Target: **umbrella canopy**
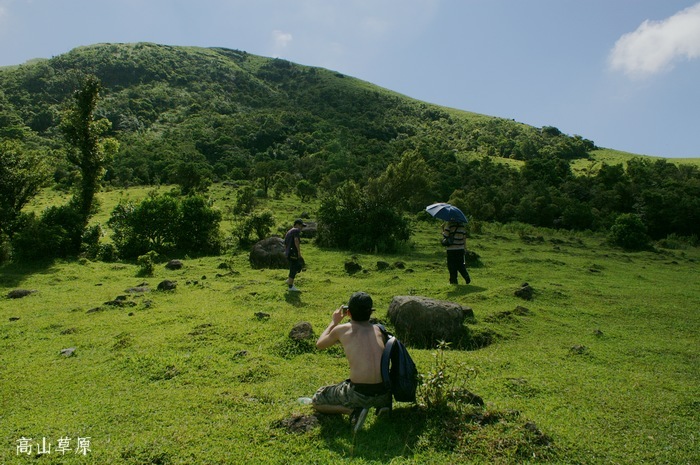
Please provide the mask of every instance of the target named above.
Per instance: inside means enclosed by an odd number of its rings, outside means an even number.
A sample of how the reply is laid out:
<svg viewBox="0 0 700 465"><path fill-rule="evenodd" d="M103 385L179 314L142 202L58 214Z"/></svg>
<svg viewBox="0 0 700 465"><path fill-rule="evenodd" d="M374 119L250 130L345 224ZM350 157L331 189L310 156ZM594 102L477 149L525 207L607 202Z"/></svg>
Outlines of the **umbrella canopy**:
<svg viewBox="0 0 700 465"><path fill-rule="evenodd" d="M445 221L455 221L463 223L467 223L468 221L466 217L462 211L458 208L452 205L445 203L436 203L426 207L426 211L431 215L436 218L441 219Z"/></svg>

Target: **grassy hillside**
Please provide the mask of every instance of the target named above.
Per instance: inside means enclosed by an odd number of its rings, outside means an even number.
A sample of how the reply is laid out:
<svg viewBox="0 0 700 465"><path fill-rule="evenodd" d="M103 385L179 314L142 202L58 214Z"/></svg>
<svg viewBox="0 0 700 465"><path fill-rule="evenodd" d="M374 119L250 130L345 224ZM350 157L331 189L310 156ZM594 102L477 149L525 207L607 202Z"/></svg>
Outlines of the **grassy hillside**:
<svg viewBox="0 0 700 465"><path fill-rule="evenodd" d="M526 463L697 463L700 459L696 433L700 428L699 399L700 283L695 278L700 252L692 248L659 249L653 252L625 253L608 247L601 236L542 230L520 225L486 225L469 239L468 248L480 255L484 267L471 269L472 286L449 286L436 222L416 222L412 246L395 256L356 255L366 272L348 276L342 266L349 253L320 249L307 239L302 244L309 268L296 280L303 294L285 294L286 270L252 270L245 253L196 259L183 258L184 269L172 272L159 265L153 277L139 276L137 265L80 260L30 265L19 263L0 267L0 463L31 463L43 438L54 448L40 457L42 463ZM348 370L341 350L318 352L309 345L292 344L287 336L294 323L310 321L317 336L329 322L331 311L358 289L373 295L378 318L385 321L388 305L395 295L419 295L453 301L473 308L477 321L468 325L471 331L494 335L493 343L476 351L449 350L445 355L451 380L484 397L484 410L464 407L460 416L446 416L399 403L390 417L369 417L363 430L353 437L346 418L325 418L307 431L289 432L286 426L311 414L310 408L296 401L322 385L344 379ZM289 200L266 200L283 231L302 210L315 214L312 206ZM71 438L74 449L78 438L91 438L88 455L56 452L59 438ZM140 198L146 189L103 192L101 215L122 196ZM423 375L434 369L434 350L411 350ZM218 207L225 210L234 192L219 185L213 192ZM513 294L526 281L536 290L532 301L524 301ZM165 278L178 282L175 292L157 292L155 286ZM16 454L20 438L32 438L32 455ZM378 271L376 261L405 262L406 268ZM5 297L17 288L37 291L19 300ZM123 307L104 304L125 295ZM126 291L144 284L151 290L143 293ZM76 348L71 357L60 354L66 348ZM33 208L54 201L43 198Z"/></svg>

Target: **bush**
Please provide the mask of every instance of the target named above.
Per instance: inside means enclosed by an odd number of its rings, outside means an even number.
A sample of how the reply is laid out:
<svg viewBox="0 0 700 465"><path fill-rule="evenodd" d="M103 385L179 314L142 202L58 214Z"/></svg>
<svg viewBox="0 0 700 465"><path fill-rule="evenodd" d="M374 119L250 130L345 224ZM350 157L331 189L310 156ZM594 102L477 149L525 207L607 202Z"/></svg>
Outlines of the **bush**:
<svg viewBox="0 0 700 465"><path fill-rule="evenodd" d="M103 234L102 227L98 223L98 225L91 226L85 229L82 236L81 250L85 257L92 259L96 258L100 250L99 241Z"/></svg>
<svg viewBox="0 0 700 465"><path fill-rule="evenodd" d="M643 250L649 248L651 239L647 233L647 227L639 216L631 213L626 213L618 216L614 224L610 230L610 240L612 244L619 246L627 250Z"/></svg>
<svg viewBox="0 0 700 465"><path fill-rule="evenodd" d="M104 262L113 262L117 260L118 254L116 247L113 243L109 243L105 244L99 244L98 250L96 258Z"/></svg>
<svg viewBox="0 0 700 465"><path fill-rule="evenodd" d="M131 202L121 203L114 209L108 223L113 228L113 239L120 256L124 258L133 258L152 250L161 254L165 254L176 250L186 254L207 253L218 253L220 246L220 233L219 226L222 214L212 208L206 200L198 196L191 196L184 199L179 199L165 195L152 195L137 205Z"/></svg>
<svg viewBox="0 0 700 465"><path fill-rule="evenodd" d="M84 218L71 203L63 206L51 207L43 211L40 218L33 214L21 216L19 231L14 237L12 242L15 258L30 260L60 258L76 254L80 251L83 233Z"/></svg>
<svg viewBox="0 0 700 465"><path fill-rule="evenodd" d="M201 196L189 196L181 201L179 205L179 219L175 237L176 247L181 250L191 253L206 253L219 254L221 241L219 227L222 216L220 212L216 210Z"/></svg>
<svg viewBox="0 0 700 465"><path fill-rule="evenodd" d="M256 212L246 217L239 222L235 228L233 234L238 240L239 245L246 246L252 244L251 236L254 232L258 240L262 240L269 236L271 230L275 223L274 215L268 209L260 212Z"/></svg>
<svg viewBox="0 0 700 465"><path fill-rule="evenodd" d="M155 262L158 256L158 254L154 251L150 251L143 255L142 255L137 258L137 263L139 266L139 276L153 276L155 269Z"/></svg>
<svg viewBox="0 0 700 465"><path fill-rule="evenodd" d="M342 248L358 251L381 252L395 252L409 239L410 235L409 223L398 211L391 206L372 201L354 182L347 182L339 187L336 194L323 200L319 210L318 217L319 223L317 241L319 245Z"/></svg>

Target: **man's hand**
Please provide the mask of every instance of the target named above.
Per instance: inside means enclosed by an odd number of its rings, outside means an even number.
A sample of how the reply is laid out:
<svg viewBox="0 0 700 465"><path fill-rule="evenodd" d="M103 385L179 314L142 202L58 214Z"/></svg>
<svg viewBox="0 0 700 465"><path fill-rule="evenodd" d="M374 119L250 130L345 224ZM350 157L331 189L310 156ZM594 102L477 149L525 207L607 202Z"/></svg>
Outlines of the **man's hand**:
<svg viewBox="0 0 700 465"><path fill-rule="evenodd" d="M332 315L332 321L328 326L323 332L317 341L316 345L318 349L324 349L329 347L340 341L339 340L337 332L333 332L333 329L336 328L345 316L345 309L341 306L337 309L336 309Z"/></svg>
<svg viewBox="0 0 700 465"><path fill-rule="evenodd" d="M346 310L348 310L342 307L344 306L341 306L337 309L336 309L332 315L332 320L334 325L338 325L343 319L346 315Z"/></svg>

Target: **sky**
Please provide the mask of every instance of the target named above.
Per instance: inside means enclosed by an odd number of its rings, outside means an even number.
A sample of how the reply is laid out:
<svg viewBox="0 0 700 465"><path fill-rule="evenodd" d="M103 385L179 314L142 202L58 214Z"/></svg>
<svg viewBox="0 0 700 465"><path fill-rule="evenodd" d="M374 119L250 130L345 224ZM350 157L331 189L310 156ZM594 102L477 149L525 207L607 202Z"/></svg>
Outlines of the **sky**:
<svg viewBox="0 0 700 465"><path fill-rule="evenodd" d="M0 66L21 64L35 58L52 58L79 46L106 43L149 42L170 45L230 48L341 72L425 102L513 120L537 127L554 126L566 134L583 136L600 147L667 158L700 157L700 0L679 0L0 0Z"/></svg>

